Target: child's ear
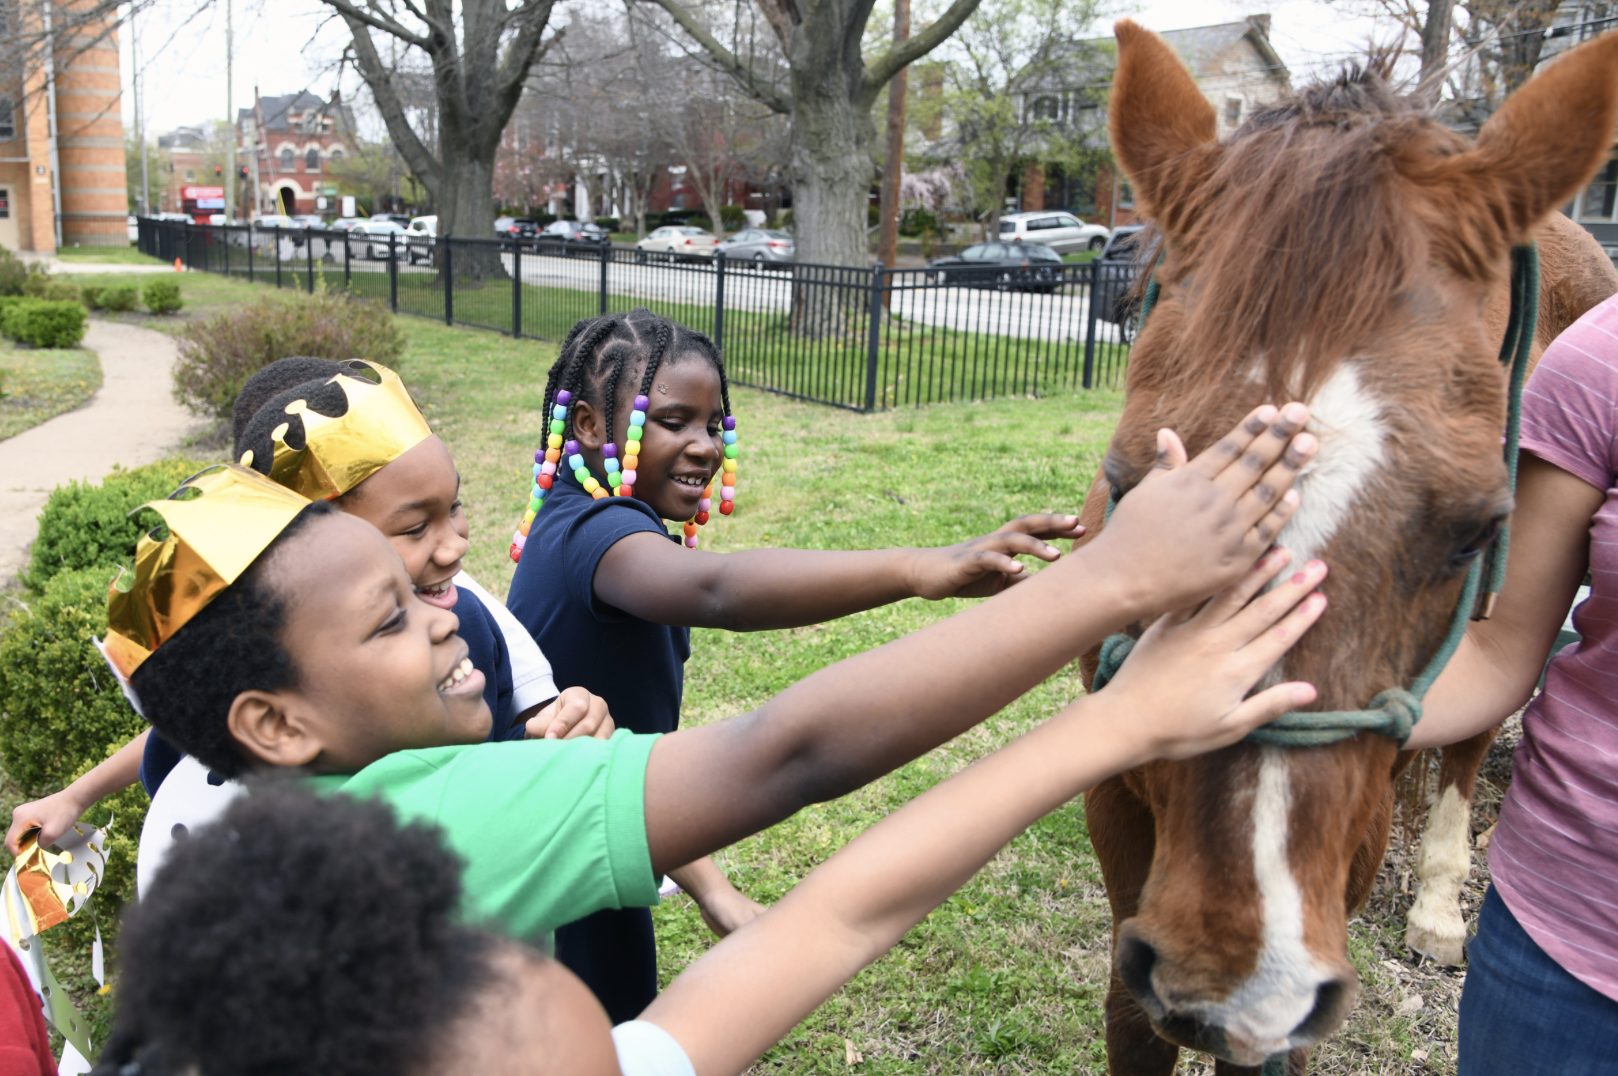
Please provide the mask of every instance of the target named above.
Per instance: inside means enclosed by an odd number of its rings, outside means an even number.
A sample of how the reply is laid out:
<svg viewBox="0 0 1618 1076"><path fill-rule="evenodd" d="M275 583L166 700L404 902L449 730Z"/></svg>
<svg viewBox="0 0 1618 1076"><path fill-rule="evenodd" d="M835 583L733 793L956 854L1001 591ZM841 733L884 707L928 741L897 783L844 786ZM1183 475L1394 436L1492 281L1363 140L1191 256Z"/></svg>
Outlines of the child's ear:
<svg viewBox="0 0 1618 1076"><path fill-rule="evenodd" d="M232 736L250 757L265 765L275 767L300 767L310 765L320 754L324 746L305 721L295 698L287 693L256 691L241 692L234 700L227 717L227 725Z"/></svg>
<svg viewBox="0 0 1618 1076"><path fill-rule="evenodd" d="M605 444L605 432L601 414L587 401L580 399L573 404L570 416L573 435L585 449L598 450Z"/></svg>

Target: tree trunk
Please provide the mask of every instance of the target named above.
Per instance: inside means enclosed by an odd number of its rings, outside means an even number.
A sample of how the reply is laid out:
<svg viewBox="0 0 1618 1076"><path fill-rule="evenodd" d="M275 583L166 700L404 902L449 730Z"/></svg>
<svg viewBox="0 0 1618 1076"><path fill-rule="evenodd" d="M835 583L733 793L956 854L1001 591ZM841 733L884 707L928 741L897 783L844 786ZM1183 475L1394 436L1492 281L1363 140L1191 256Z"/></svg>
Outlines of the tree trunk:
<svg viewBox="0 0 1618 1076"><path fill-rule="evenodd" d="M869 266L870 260L866 237L866 220L873 170L868 150L872 136L869 114L842 94L813 93L811 87L795 96L794 135L792 151L794 215L798 261L805 263L841 266Z"/></svg>
<svg viewBox="0 0 1618 1076"><path fill-rule="evenodd" d="M494 166L494 153L463 145L455 150L445 144L447 164L439 190L432 192L436 203L441 207L439 229L441 235L463 238L492 239L495 214L492 181ZM472 280L505 278L506 274L499 249L494 243L461 246L453 256L455 276Z"/></svg>
<svg viewBox="0 0 1618 1076"><path fill-rule="evenodd" d="M1418 90L1430 104L1436 104L1439 98L1447 64L1447 56L1452 30L1453 0L1430 0L1421 30L1421 63Z"/></svg>

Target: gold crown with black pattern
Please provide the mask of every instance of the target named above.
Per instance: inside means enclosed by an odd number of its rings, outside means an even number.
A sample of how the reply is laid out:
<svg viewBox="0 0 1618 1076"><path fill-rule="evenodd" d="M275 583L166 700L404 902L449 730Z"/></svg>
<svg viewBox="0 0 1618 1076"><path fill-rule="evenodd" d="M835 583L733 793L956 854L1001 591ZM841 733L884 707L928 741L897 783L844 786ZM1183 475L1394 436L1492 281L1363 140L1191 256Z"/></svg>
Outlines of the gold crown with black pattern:
<svg viewBox="0 0 1618 1076"><path fill-rule="evenodd" d="M111 666L125 679L228 586L234 583L311 501L252 470L233 464L218 464L190 477L167 497L144 505L136 512L151 509L162 521L138 539L133 570L122 569L108 588L108 634L101 648Z"/></svg>
<svg viewBox="0 0 1618 1076"><path fill-rule="evenodd" d="M383 366L362 360L352 360L326 383L338 386L347 398L348 406L343 415L327 416L309 407L307 400L295 399L285 405L286 419L272 430L273 455L269 470L270 479L312 500L330 500L347 493L373 474L430 436L431 430L397 374ZM294 418L301 422L304 438L303 448L294 448L285 442ZM254 467L256 461L250 448L240 459L243 466Z"/></svg>

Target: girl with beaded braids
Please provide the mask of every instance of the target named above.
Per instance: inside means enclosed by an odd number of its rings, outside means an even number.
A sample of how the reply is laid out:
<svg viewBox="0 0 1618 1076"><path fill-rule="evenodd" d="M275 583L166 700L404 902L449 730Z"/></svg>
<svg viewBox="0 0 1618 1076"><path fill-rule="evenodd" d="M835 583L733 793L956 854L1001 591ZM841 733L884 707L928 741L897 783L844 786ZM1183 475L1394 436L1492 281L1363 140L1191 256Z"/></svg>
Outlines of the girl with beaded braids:
<svg viewBox="0 0 1618 1076"><path fill-rule="evenodd" d="M460 507L459 476L447 447L431 430L395 374L373 363L290 356L259 370L244 385L233 409L234 455L277 481L316 499L324 499L378 527L404 563L424 601L455 611L473 664L485 673L485 697L495 718L491 739L543 736L610 735L613 727L604 705L581 688L559 695L549 663L529 634L460 568L468 543L466 518ZM184 756L148 730L63 790L16 807L6 843L14 853L24 832L38 826L41 843L50 844L97 801L140 780L152 795Z"/></svg>
<svg viewBox="0 0 1618 1076"><path fill-rule="evenodd" d="M1078 516L1023 516L991 534L945 548L860 551L751 550L719 555L695 549L697 532L714 511L732 513L740 443L721 357L708 337L644 309L581 321L571 331L547 380L544 399L545 434L537 452L529 504L511 551L518 562L507 605L556 663L559 684L579 685L605 698L619 726L645 734L676 729L692 626L746 631L814 624L903 599L992 595L1022 577L1021 554L1053 562L1060 554L1047 540L1079 537ZM604 912L558 932L558 957L593 988L614 1020L628 1019L648 1005L656 993L656 958L650 916L643 908ZM708 925L722 937L761 910L733 887L711 862L704 860L670 874L695 899ZM664 520L684 523L684 546L669 535Z"/></svg>

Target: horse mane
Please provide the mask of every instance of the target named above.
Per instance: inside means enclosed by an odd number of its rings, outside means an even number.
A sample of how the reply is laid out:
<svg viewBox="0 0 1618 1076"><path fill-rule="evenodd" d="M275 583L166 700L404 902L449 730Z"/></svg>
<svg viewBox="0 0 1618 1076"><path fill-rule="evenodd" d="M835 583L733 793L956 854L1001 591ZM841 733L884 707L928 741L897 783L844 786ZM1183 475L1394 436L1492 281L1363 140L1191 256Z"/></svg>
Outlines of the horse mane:
<svg viewBox="0 0 1618 1076"><path fill-rule="evenodd" d="M1175 217L1189 225L1171 237L1163 277L1167 296L1179 287L1196 300L1181 307L1181 348L1176 370L1163 372L1172 380L1206 385L1211 376L1261 377L1275 397L1307 398L1405 296L1424 259L1425 246L1416 214L1402 202L1407 189L1396 172L1396 159L1413 151L1453 152L1466 144L1431 120L1424 105L1389 86L1389 58L1374 56L1255 112L1213 156L1205 174L1190 185L1191 208Z"/></svg>

